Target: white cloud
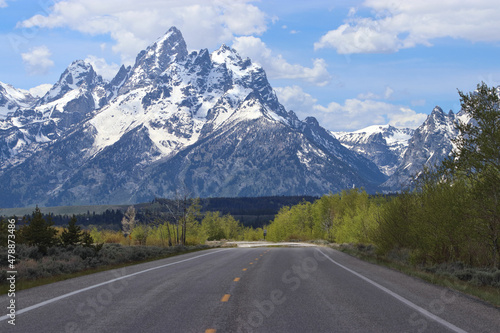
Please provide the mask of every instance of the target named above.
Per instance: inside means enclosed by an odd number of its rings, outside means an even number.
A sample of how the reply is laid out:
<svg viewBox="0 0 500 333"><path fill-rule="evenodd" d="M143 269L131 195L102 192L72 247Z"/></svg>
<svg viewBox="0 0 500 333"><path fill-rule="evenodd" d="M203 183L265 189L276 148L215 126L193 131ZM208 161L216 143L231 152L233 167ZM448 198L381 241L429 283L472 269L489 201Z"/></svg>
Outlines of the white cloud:
<svg viewBox="0 0 500 333"><path fill-rule="evenodd" d="M375 100L380 100L384 99L387 100L391 99L392 95L393 95L394 91L391 87L387 86L384 91L383 95L376 94L372 92L362 93L358 94L357 98L359 99L368 100L368 99Z"/></svg>
<svg viewBox="0 0 500 333"><path fill-rule="evenodd" d="M95 56L91 55L90 55L84 60L89 63L90 63L96 72L96 73L100 75L105 79L109 81L114 78L114 77L117 73L120 67L120 66L114 63L110 64L108 64L104 58L99 58Z"/></svg>
<svg viewBox="0 0 500 333"><path fill-rule="evenodd" d="M270 78L279 79L299 79L318 86L323 86L327 84L331 81L331 76L328 72L326 62L322 59L313 59L313 66L309 68L296 64L291 64L286 61L281 54L274 54L260 38L250 36L236 37L232 46L243 56L251 59L262 66Z"/></svg>
<svg viewBox="0 0 500 333"><path fill-rule="evenodd" d="M0 8L4 8L8 6L7 4L7 0L0 0Z"/></svg>
<svg viewBox="0 0 500 333"><path fill-rule="evenodd" d="M371 99L349 99L345 100L343 105L335 102L332 102L326 106L317 103L317 100L297 86L292 87L276 88L275 90L280 101L284 105L286 109L295 111L301 120L308 116L313 116L317 118L322 126L333 131L351 131L358 130L371 125L375 125L390 124L394 126L415 128L421 125L428 115L415 112L407 107Z"/></svg>
<svg viewBox="0 0 500 333"><path fill-rule="evenodd" d="M50 59L51 53L47 46L44 45L32 48L29 52L20 54L25 65L27 72L31 75L42 75L47 73L50 67L54 66L54 62Z"/></svg>
<svg viewBox="0 0 500 333"><path fill-rule="evenodd" d="M306 117L311 115L311 113L315 108L317 104L317 99L314 98L309 94L303 91L301 87L295 85L295 86L278 87L274 89L276 93L281 104L283 104L287 110L292 110L302 119Z"/></svg>
<svg viewBox="0 0 500 333"><path fill-rule="evenodd" d="M386 87L386 89L384 93L384 99L390 99L394 92L394 91L391 87L387 86L389 87Z"/></svg>
<svg viewBox="0 0 500 333"><path fill-rule="evenodd" d="M415 128L421 125L426 119L428 115L417 113L409 108L405 107L400 107L398 112L390 115L390 119L389 124L398 127L404 127Z"/></svg>
<svg viewBox="0 0 500 333"><path fill-rule="evenodd" d="M53 85L51 84L42 84L40 85L29 89L29 93L34 96L38 97L42 97L51 89Z"/></svg>
<svg viewBox="0 0 500 333"><path fill-rule="evenodd" d="M433 0L407 1L379 0L366 0L363 5L375 13L375 17L357 17L355 9L351 10L346 23L327 33L314 45L315 49L328 48L335 48L339 54L366 53L389 53L419 45L431 46L434 39L444 37L449 37L463 39L475 42L500 42L500 35L492 32L500 30L500 7L497 0L464 0L459 2L446 0L437 2Z"/></svg>
<svg viewBox="0 0 500 333"><path fill-rule="evenodd" d="M123 62L132 63L139 51L144 48L153 40L161 36L172 26L178 27L182 32L189 47L195 49L216 47L221 43L230 41L237 35L260 34L267 30L267 15L252 4L250 0L171 0L167 1L147 0L138 1L132 0L64 0L55 3L49 15L36 15L18 24L19 26L28 28L35 27L53 28L64 27L92 35L109 34L116 43L112 48L116 52L121 53Z"/></svg>

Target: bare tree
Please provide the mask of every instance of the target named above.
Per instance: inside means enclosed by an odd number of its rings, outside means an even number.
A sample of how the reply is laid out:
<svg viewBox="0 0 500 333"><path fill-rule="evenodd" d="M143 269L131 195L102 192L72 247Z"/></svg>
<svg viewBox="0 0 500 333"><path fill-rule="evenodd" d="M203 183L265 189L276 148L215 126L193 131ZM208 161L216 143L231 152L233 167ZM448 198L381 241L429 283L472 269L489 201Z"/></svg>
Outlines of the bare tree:
<svg viewBox="0 0 500 333"><path fill-rule="evenodd" d="M121 221L123 231L125 236L129 236L135 226L136 220L135 221L136 213L134 206L129 206Z"/></svg>
<svg viewBox="0 0 500 333"><path fill-rule="evenodd" d="M199 199L191 199L190 194L185 185L181 191L176 191L175 199L172 200L170 205L168 202L164 204L167 208L176 225L176 244L186 245L186 239L188 228L195 220L199 216L200 208ZM168 236L170 239L170 229L168 226Z"/></svg>

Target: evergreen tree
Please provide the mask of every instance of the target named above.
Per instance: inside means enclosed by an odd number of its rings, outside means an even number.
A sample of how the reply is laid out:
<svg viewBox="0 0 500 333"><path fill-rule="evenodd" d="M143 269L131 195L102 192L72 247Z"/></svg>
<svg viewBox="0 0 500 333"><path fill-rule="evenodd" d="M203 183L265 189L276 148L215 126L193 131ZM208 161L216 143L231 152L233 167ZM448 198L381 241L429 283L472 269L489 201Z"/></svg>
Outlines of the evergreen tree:
<svg viewBox="0 0 500 333"><path fill-rule="evenodd" d="M8 244L8 220L1 217L0 218L0 246L7 246Z"/></svg>
<svg viewBox="0 0 500 333"><path fill-rule="evenodd" d="M37 205L35 210L32 214L27 220L27 224L20 229L21 238L25 243L29 245L38 246L39 251L46 255L47 252L47 248L56 244L57 242L56 233L57 235L57 230L53 226L53 222L50 214L46 218L46 220Z"/></svg>
<svg viewBox="0 0 500 333"><path fill-rule="evenodd" d="M63 231L61 235L61 241L64 246L71 245L79 244L83 236L83 232L80 227L76 225L77 219L75 215L74 214L68 224L68 228Z"/></svg>
<svg viewBox="0 0 500 333"><path fill-rule="evenodd" d="M93 237L91 236L89 232L83 232L81 237L81 241L84 246L91 247L93 245L94 241Z"/></svg>

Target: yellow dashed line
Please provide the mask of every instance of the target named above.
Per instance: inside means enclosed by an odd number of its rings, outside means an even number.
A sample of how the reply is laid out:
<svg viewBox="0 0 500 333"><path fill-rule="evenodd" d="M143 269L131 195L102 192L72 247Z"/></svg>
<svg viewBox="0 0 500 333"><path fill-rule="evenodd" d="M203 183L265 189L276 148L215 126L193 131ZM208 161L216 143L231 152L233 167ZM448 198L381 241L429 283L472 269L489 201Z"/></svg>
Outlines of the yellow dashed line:
<svg viewBox="0 0 500 333"><path fill-rule="evenodd" d="M222 297L221 302L227 302L229 300L230 296L230 294L226 294Z"/></svg>
<svg viewBox="0 0 500 333"><path fill-rule="evenodd" d="M248 270L246 269L248 268L245 268L241 270L245 271Z"/></svg>
<svg viewBox="0 0 500 333"><path fill-rule="evenodd" d="M216 329L208 329L204 332L207 333L216 333Z"/></svg>
<svg viewBox="0 0 500 333"><path fill-rule="evenodd" d="M251 265L254 263L252 262L248 263Z"/></svg>
<svg viewBox="0 0 500 333"><path fill-rule="evenodd" d="M240 277L237 277L232 281L236 282L240 281Z"/></svg>

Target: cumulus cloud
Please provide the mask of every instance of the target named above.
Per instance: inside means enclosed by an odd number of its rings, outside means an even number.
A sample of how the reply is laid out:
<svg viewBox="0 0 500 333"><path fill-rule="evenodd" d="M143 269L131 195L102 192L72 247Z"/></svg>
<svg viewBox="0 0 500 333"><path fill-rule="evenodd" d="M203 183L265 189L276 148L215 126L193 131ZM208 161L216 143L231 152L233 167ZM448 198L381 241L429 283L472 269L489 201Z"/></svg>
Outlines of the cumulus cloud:
<svg viewBox="0 0 500 333"><path fill-rule="evenodd" d="M29 52L20 54L25 65L27 72L31 75L42 75L47 73L50 67L54 66L54 62L50 59L51 53L47 46L44 45L32 48Z"/></svg>
<svg viewBox="0 0 500 333"><path fill-rule="evenodd" d="M309 94L303 91L301 87L294 85L295 86L278 87L274 89L276 93L281 104L283 104L287 110L292 110L302 119L310 115L317 105L317 100Z"/></svg>
<svg viewBox="0 0 500 333"><path fill-rule="evenodd" d="M383 95L377 94L372 92L362 93L358 94L357 98L365 100L371 99L372 100L383 100L381 99L390 100L393 95L394 91L391 87L387 86L384 91Z"/></svg>
<svg viewBox="0 0 500 333"><path fill-rule="evenodd" d="M374 17L362 17L356 16L357 11L353 9L344 24L322 36L318 42L314 44L315 49L328 48L335 48L339 54L366 53L389 53L396 52L401 49L422 45L431 46L434 39L444 37L449 37L463 39L475 42L500 42L500 35L491 32L500 30L500 7L497 0L464 0L459 3L452 1L443 1L437 2L433 0L407 1L379 0L366 0L362 5L374 13Z"/></svg>
<svg viewBox="0 0 500 333"><path fill-rule="evenodd" d="M232 46L244 57L248 57L263 67L270 78L281 79L299 79L318 86L323 86L329 83L332 79L327 69L326 63L324 59L312 59L313 64L312 67L306 67L296 64L291 64L285 60L281 54L274 54L260 38L252 36L236 37Z"/></svg>
<svg viewBox="0 0 500 333"><path fill-rule="evenodd" d="M84 60L89 63L90 63L96 72L97 74L101 75L104 79L109 81L114 78L114 77L117 73L120 67L119 65L114 63L110 64L108 64L104 58L99 58L95 56L91 55L90 55Z"/></svg>
<svg viewBox="0 0 500 333"><path fill-rule="evenodd" d="M0 0L0 8L4 8L8 6L7 4L7 0Z"/></svg>
<svg viewBox="0 0 500 333"><path fill-rule="evenodd" d="M284 87L275 89L277 96L286 109L295 111L301 120L309 115L316 117L325 128L334 131L352 131L361 129L368 126L375 125L391 124L392 126L415 128L421 125L428 115L418 113L407 107L393 104L378 100L370 99L361 99L357 98L345 100L343 104L332 102L325 106L317 103L317 100L297 86L291 87Z"/></svg>
<svg viewBox="0 0 500 333"><path fill-rule="evenodd" d="M267 15L257 7L251 4L249 0L171 0L167 1L147 0L138 1L132 0L63 0L55 3L47 15L36 15L18 24L18 26L28 28L36 27L53 28L65 27L91 35L108 34L116 42L112 50L121 54L123 62L131 64L139 51L144 48L152 41L164 34L172 26L176 26L181 30L190 48L197 49L208 47L216 47L221 43L230 41L237 35L260 34L267 30Z"/></svg>

